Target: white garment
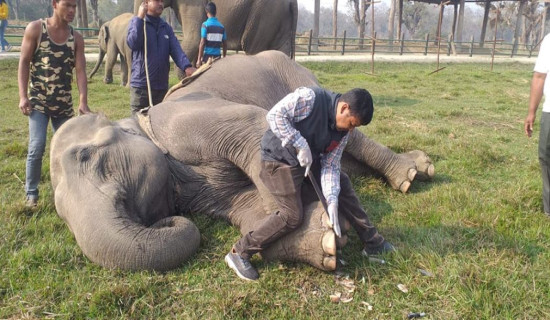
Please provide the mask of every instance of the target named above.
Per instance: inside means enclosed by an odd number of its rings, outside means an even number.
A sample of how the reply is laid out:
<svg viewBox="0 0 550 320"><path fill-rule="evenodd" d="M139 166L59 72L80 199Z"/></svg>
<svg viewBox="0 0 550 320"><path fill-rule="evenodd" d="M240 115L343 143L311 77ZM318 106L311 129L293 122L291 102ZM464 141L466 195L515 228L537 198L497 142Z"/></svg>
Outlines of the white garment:
<svg viewBox="0 0 550 320"><path fill-rule="evenodd" d="M537 72L547 74L550 72L550 33L544 37L544 38L540 46L540 50L535 64L534 71ZM543 94L544 92L545 99L542 110L542 112L550 112L550 79L546 79L544 83Z"/></svg>

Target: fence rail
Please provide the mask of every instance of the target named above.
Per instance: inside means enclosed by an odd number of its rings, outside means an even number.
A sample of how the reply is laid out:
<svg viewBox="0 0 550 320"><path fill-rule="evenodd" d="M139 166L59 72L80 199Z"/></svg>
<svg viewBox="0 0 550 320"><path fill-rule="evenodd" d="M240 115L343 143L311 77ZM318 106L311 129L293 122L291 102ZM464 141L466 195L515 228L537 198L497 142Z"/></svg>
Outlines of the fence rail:
<svg viewBox="0 0 550 320"><path fill-rule="evenodd" d="M428 55L437 54L444 55L493 56L494 50L494 56L523 57L530 57L538 55L539 44L533 44L529 45L519 44L515 46L511 43L506 43L502 40L492 41L487 41L483 44L474 41L473 37L467 42L457 42L450 38L438 40L434 35L426 34L423 40L407 40L402 37L396 40L380 39L368 37L364 39L347 37L345 30L342 37L322 37L314 38L311 31L306 35L297 35L295 40L295 51L297 55L341 54L380 54L397 54L401 55L418 54ZM86 52L98 52L99 48L97 38L98 28L74 28L83 34L86 46ZM8 25L5 36L12 46L19 47L21 43L25 26ZM181 39L182 31L175 31L177 37Z"/></svg>

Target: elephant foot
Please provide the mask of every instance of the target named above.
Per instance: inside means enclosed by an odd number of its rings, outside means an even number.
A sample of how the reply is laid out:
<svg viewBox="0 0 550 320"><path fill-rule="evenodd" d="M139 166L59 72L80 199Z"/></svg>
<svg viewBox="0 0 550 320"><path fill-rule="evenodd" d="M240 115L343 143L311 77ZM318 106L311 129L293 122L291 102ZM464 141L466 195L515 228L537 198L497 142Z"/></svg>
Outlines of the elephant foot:
<svg viewBox="0 0 550 320"><path fill-rule="evenodd" d="M434 177L435 173L435 168L431 160L428 155L424 152L419 150L414 150L403 154L400 154L400 156L405 157L415 162L416 166L416 178L422 181L426 181L430 180Z"/></svg>
<svg viewBox="0 0 550 320"><path fill-rule="evenodd" d="M106 84L110 84L114 81L113 80L112 78L105 77L103 80L104 83Z"/></svg>
<svg viewBox="0 0 550 320"><path fill-rule="evenodd" d="M313 202L308 205L304 204L304 210L305 216L302 225L297 229L279 239L262 252L262 257L267 260L277 260L305 262L319 269L327 271L332 271L336 269L337 263L337 249L348 241L346 236L344 241L344 236L337 241L335 234L330 227L329 220L324 210L319 202Z"/></svg>

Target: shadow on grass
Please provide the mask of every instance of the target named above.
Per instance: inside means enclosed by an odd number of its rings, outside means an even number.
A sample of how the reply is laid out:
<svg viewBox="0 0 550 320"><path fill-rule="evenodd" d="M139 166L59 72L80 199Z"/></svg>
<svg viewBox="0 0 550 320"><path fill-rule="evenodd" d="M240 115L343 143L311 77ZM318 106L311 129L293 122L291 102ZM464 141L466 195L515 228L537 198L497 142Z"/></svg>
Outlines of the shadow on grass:
<svg viewBox="0 0 550 320"><path fill-rule="evenodd" d="M415 99L412 99L404 97L388 96L383 96L379 95L376 97L374 97L374 101L375 107L409 107L417 104L421 102L420 101Z"/></svg>

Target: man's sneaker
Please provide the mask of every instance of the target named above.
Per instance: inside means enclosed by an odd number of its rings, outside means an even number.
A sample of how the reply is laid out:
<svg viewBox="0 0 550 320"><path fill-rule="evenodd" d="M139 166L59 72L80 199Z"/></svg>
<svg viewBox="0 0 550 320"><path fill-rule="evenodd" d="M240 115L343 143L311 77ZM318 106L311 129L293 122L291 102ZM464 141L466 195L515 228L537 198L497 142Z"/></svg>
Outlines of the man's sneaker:
<svg viewBox="0 0 550 320"><path fill-rule="evenodd" d="M388 241L384 240L380 245L372 247L373 246L365 246L363 250L362 249L362 254L363 256L376 255L380 255L388 253L395 252L396 248L390 243Z"/></svg>
<svg viewBox="0 0 550 320"><path fill-rule="evenodd" d="M234 270L241 279L253 281L251 280L257 280L259 277L259 275L255 268L252 265L249 260L243 258L232 249L225 257L225 261L230 268Z"/></svg>
<svg viewBox="0 0 550 320"><path fill-rule="evenodd" d="M6 50L7 52L11 51L13 47L11 46L13 45L8 45Z"/></svg>
<svg viewBox="0 0 550 320"><path fill-rule="evenodd" d="M37 198L27 197L25 204L26 207L31 209L35 209L36 208L38 204L38 200Z"/></svg>

